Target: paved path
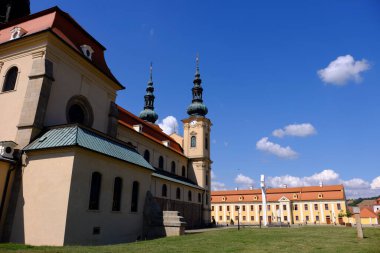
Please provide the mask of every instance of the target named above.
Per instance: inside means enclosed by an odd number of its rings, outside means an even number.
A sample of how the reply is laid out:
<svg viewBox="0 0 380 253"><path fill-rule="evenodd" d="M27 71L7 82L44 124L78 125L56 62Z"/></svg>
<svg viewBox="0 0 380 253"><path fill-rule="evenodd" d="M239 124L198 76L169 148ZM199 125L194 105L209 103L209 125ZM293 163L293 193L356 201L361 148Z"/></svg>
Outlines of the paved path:
<svg viewBox="0 0 380 253"><path fill-rule="evenodd" d="M199 233L213 231L229 229L233 228L237 229L237 225L236 227L234 226L220 226L222 227L209 228L199 229L185 230L185 234Z"/></svg>

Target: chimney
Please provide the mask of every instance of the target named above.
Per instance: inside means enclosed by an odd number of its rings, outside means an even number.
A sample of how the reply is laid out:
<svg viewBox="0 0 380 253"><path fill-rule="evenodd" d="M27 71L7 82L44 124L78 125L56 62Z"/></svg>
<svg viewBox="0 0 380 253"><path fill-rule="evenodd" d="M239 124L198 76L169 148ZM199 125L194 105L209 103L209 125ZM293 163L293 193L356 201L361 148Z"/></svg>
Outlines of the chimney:
<svg viewBox="0 0 380 253"><path fill-rule="evenodd" d="M237 188L236 186L235 191L238 191L238 187Z"/></svg>
<svg viewBox="0 0 380 253"><path fill-rule="evenodd" d="M323 187L323 183L322 180L319 184L320 187Z"/></svg>
<svg viewBox="0 0 380 253"><path fill-rule="evenodd" d="M253 186L251 186L250 185L249 190L253 190Z"/></svg>
<svg viewBox="0 0 380 253"><path fill-rule="evenodd" d="M282 188L286 188L285 189L287 188L287 184L283 184Z"/></svg>

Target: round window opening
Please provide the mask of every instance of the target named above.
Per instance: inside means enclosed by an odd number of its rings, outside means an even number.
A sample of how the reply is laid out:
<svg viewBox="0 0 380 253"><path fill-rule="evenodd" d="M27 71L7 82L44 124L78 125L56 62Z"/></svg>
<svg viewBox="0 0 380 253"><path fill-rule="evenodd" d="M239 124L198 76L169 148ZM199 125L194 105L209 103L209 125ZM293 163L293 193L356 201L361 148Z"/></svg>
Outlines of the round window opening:
<svg viewBox="0 0 380 253"><path fill-rule="evenodd" d="M84 123L85 115L85 114L81 106L77 104L73 104L69 109L68 115L70 124L71 123L77 123L82 124Z"/></svg>
<svg viewBox="0 0 380 253"><path fill-rule="evenodd" d="M86 126L91 127L93 123L93 112L90 104L87 99L83 96L75 96L70 99L67 105L66 112L67 118L67 122L71 124L78 123L76 124L81 124Z"/></svg>

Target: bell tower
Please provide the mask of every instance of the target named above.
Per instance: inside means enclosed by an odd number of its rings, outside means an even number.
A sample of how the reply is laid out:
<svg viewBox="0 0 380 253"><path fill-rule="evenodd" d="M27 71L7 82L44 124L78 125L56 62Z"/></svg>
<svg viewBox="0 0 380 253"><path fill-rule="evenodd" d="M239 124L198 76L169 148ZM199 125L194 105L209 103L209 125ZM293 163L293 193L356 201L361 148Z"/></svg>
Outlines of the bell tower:
<svg viewBox="0 0 380 253"><path fill-rule="evenodd" d="M203 214L202 215L204 224L210 223L210 209L211 205L210 201L211 181L211 164L212 162L210 158L210 133L212 124L210 120L204 116L206 116L208 112L207 108L203 103L203 89L201 85L202 81L200 77L199 68L199 56L196 59L196 71L193 83L192 94L193 99L187 110L189 117L186 119L182 120L184 127L184 139L183 146L185 155L189 158L189 162L188 166L189 170L189 177L197 183L197 184L205 189L205 193L203 194L202 207Z"/></svg>

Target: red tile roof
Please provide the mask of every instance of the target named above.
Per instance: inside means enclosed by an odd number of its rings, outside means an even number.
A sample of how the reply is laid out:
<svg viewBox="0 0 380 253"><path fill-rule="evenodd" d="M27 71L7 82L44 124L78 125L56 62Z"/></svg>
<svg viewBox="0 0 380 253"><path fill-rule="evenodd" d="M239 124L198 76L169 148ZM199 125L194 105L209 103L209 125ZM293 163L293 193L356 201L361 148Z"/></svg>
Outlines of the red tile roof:
<svg viewBox="0 0 380 253"><path fill-rule="evenodd" d="M333 185L329 186L312 186L304 187L282 188L271 188L267 189L267 201L272 202L276 202L283 196L287 198L292 201L296 200L298 201L321 200L345 200L344 189L343 185ZM227 202L262 202L261 189L254 189L252 190L244 190L222 191L212 191L211 194L212 199L211 200L212 203ZM321 194L321 198L317 197Z"/></svg>
<svg viewBox="0 0 380 253"><path fill-rule="evenodd" d="M133 125L142 125L142 130L141 134L150 139L162 145L163 145L163 141L169 141L168 148L182 155L183 155L183 150L180 144L176 142L173 138L163 132L161 128L157 125L147 122L123 108L118 105L119 117L119 124L126 127L133 129Z"/></svg>
<svg viewBox="0 0 380 253"><path fill-rule="evenodd" d="M377 216L372 210L367 207L365 207L361 209L360 212L360 217L363 218L377 218Z"/></svg>
<svg viewBox="0 0 380 253"><path fill-rule="evenodd" d="M87 60L87 58L82 54L80 47L85 44L91 46L94 51L92 56L92 60L88 60L93 65L119 86L119 89L125 89L113 75L107 65L104 56L105 47L98 42L86 31L68 14L57 7L54 7L22 18L21 18L5 24L0 25L0 44L11 43L15 42L15 40L10 40L11 34L11 30L15 27L19 27L25 30L26 34L22 37L20 39L24 38L44 32L51 32L81 55Z"/></svg>

